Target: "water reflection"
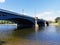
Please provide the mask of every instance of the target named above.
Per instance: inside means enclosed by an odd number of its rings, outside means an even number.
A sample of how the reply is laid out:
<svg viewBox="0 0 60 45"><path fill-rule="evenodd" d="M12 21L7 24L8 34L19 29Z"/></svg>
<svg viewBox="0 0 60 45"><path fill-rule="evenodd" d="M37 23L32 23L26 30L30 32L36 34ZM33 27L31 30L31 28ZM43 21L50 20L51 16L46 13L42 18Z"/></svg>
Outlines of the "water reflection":
<svg viewBox="0 0 60 45"><path fill-rule="evenodd" d="M0 24L0 40L5 41L8 43L5 45L59 45L60 43L60 27L58 26L52 26L54 25L47 27L32 28L20 29L13 30L15 29L15 26L10 26L10 28L8 27L7 29L7 26L3 27L2 25L2 28ZM11 29L11 27L12 27L12 28ZM13 42L14 42L14 43L13 44Z"/></svg>
<svg viewBox="0 0 60 45"><path fill-rule="evenodd" d="M35 27L35 33L36 45L39 45L39 41L38 36L39 27Z"/></svg>
<svg viewBox="0 0 60 45"><path fill-rule="evenodd" d="M57 33L58 32L60 32L60 26L56 26Z"/></svg>

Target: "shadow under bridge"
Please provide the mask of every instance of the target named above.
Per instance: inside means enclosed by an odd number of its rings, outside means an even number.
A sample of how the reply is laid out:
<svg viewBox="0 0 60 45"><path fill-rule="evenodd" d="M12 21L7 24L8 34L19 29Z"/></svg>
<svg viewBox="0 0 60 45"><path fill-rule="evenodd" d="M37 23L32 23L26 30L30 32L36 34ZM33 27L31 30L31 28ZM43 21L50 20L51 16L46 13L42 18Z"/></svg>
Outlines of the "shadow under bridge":
<svg viewBox="0 0 60 45"><path fill-rule="evenodd" d="M23 28L30 27L34 27L35 23L34 25L34 22L27 19L21 18L13 18L9 19L6 19L15 23L16 23L19 28L25 27Z"/></svg>

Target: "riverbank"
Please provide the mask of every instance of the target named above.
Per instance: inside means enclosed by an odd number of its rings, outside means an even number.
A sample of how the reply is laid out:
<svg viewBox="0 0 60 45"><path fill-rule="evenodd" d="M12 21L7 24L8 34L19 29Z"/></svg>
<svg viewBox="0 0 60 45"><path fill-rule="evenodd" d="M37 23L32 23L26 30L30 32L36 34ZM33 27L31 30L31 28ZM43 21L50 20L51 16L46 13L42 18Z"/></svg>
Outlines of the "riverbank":
<svg viewBox="0 0 60 45"><path fill-rule="evenodd" d="M58 26L60 24L56 23L50 23L50 25Z"/></svg>

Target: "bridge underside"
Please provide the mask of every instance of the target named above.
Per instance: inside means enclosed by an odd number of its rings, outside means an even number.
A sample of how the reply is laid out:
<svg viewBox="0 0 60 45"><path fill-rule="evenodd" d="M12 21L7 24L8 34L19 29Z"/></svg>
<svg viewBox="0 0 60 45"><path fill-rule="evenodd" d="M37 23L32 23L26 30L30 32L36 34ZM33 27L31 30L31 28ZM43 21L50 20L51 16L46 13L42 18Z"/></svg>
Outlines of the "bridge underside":
<svg viewBox="0 0 60 45"><path fill-rule="evenodd" d="M11 21L15 23L16 23L19 28L26 27L33 27L34 25L34 23L28 20L19 18L13 18L9 19L5 19Z"/></svg>

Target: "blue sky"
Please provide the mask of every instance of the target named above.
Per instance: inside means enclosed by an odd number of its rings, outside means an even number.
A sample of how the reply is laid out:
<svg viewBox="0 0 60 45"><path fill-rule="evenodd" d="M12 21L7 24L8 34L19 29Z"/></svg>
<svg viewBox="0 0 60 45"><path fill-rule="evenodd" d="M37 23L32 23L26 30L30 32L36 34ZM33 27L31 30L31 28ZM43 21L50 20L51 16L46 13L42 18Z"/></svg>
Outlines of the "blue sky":
<svg viewBox="0 0 60 45"><path fill-rule="evenodd" d="M56 18L56 17L60 17L60 0L0 0L0 8L3 9L8 10L22 14L22 13L28 15L29 16L33 16L33 17L37 16L38 18L42 18L46 20L52 20ZM25 11L22 11L23 10Z"/></svg>

